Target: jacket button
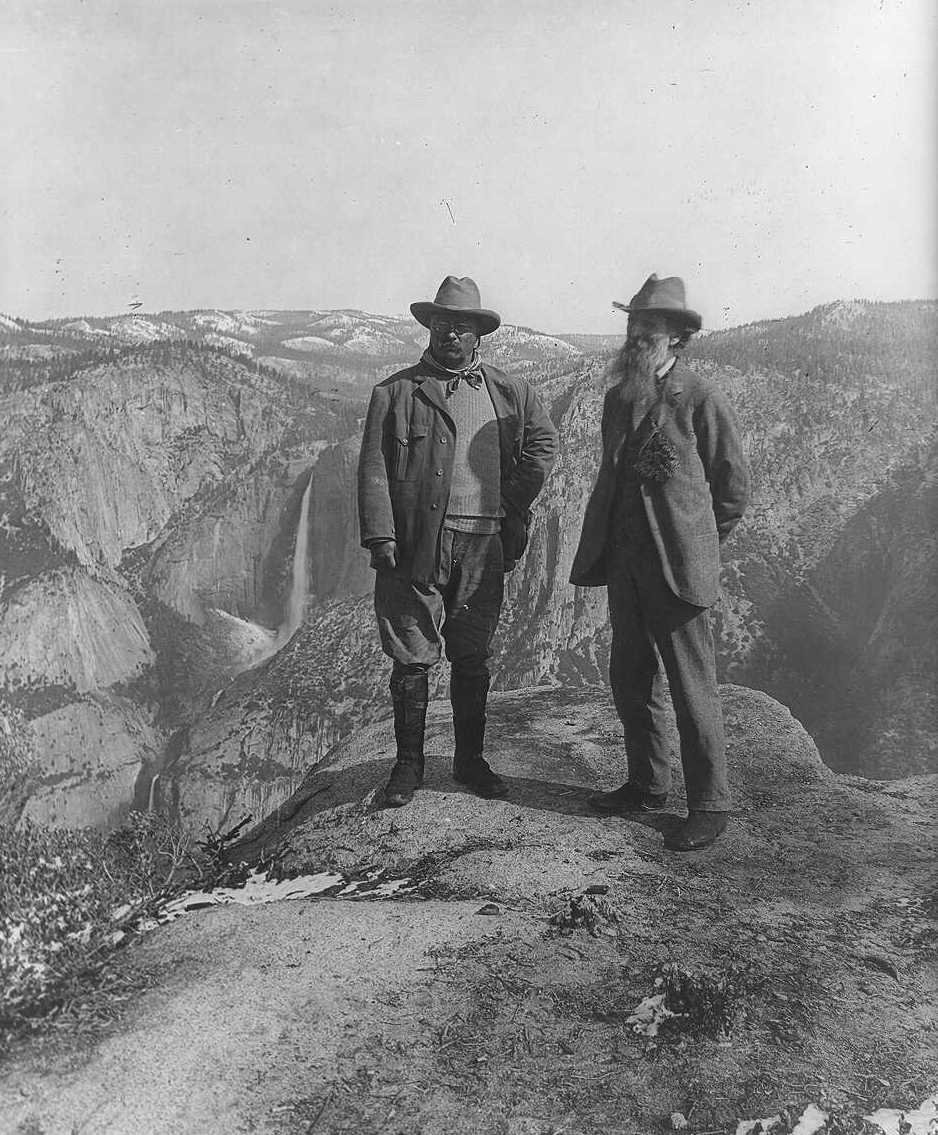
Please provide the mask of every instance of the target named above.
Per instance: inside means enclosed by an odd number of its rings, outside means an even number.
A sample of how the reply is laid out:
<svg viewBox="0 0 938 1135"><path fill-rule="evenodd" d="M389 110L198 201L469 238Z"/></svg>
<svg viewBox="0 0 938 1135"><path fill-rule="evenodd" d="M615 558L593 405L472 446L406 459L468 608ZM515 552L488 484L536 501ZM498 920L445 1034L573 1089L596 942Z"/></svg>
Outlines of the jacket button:
<svg viewBox="0 0 938 1135"><path fill-rule="evenodd" d="M447 439L445 436L441 436L440 439L440 444L444 444L443 445L447 444Z"/></svg>
<svg viewBox="0 0 938 1135"><path fill-rule="evenodd" d="M436 471L436 476L440 477L441 476L443 475L443 471L444 470L440 469Z"/></svg>
<svg viewBox="0 0 938 1135"><path fill-rule="evenodd" d="M437 510L438 508L438 504L436 503L432 503L430 507L431 507L431 510Z"/></svg>

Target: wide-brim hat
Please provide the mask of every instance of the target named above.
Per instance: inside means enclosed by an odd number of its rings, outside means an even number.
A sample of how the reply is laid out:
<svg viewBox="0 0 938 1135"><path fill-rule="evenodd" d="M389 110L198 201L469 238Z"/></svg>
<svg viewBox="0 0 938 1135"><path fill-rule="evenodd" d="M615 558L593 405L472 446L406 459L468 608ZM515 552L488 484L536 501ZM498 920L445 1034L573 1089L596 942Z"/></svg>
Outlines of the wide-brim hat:
<svg viewBox="0 0 938 1135"><path fill-rule="evenodd" d="M613 300L613 306L627 313L640 312L658 313L677 318L694 331L699 331L702 326L702 319L699 313L688 308L685 301L685 288L683 280L677 276L660 279L654 272L648 278L637 293L633 296L628 305Z"/></svg>
<svg viewBox="0 0 938 1135"><path fill-rule="evenodd" d="M468 277L457 278L451 275L445 278L439 288L434 301L418 301L410 305L410 310L415 319L424 326L429 328L432 315L471 317L478 325L480 335L485 335L495 331L500 326L501 318L497 312L482 308L480 293L475 281Z"/></svg>

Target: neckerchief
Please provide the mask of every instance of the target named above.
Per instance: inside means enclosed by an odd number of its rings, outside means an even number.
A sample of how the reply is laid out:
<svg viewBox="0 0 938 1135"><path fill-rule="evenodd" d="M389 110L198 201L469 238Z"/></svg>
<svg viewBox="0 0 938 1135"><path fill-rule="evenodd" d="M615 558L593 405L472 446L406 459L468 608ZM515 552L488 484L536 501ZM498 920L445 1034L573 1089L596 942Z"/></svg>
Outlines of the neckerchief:
<svg viewBox="0 0 938 1135"><path fill-rule="evenodd" d="M447 379L447 393L453 393L457 389L460 380L465 379L474 389L480 389L483 378L482 364L478 351L474 351L473 357L468 366L461 370L452 370L445 367L434 358L428 347L422 355L421 360L425 365L440 377Z"/></svg>

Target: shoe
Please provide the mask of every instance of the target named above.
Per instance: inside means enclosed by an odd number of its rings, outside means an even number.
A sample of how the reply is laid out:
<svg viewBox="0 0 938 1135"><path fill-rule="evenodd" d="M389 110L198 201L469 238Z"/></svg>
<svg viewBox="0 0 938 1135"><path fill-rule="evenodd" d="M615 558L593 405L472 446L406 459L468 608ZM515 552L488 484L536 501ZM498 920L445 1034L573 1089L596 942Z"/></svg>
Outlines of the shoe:
<svg viewBox="0 0 938 1135"><path fill-rule="evenodd" d="M483 757L478 757L467 761L454 762L453 771L453 777L459 783L464 785L483 798L503 798L509 795L509 786L491 768Z"/></svg>
<svg viewBox="0 0 938 1135"><path fill-rule="evenodd" d="M653 793L627 781L619 788L613 791L597 794L589 797L587 802L594 810L611 815L647 812L662 810L667 803L667 793Z"/></svg>
<svg viewBox="0 0 938 1135"><path fill-rule="evenodd" d="M411 802L415 792L423 784L423 768L415 762L410 761L404 762L398 760L393 767L390 777L385 789L385 801L388 806L395 807L401 807Z"/></svg>
<svg viewBox="0 0 938 1135"><path fill-rule="evenodd" d="M692 810L682 825L673 833L665 838L664 845L667 849L680 852L687 852L701 850L711 845L727 828L729 816L728 812L709 812Z"/></svg>

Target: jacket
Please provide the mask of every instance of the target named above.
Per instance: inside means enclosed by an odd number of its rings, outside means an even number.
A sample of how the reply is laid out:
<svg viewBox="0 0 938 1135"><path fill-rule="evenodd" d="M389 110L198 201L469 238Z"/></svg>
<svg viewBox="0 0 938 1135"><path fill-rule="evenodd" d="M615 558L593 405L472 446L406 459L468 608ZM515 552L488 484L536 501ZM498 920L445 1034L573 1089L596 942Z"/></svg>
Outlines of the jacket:
<svg viewBox="0 0 938 1135"><path fill-rule="evenodd" d="M678 457L673 475L661 482L642 480L640 490L645 512L667 584L679 598L705 608L717 602L719 595L720 544L727 538L744 513L750 494L749 470L733 415L725 396L715 385L676 364L665 378L660 406L648 411L658 418L660 431L670 441ZM569 581L578 586L599 586L607 583L606 550L611 510L618 479L618 463L629 439L645 420L633 401L623 399L620 386L606 394L602 418L602 461L586 510L581 535Z"/></svg>
<svg viewBox="0 0 938 1135"><path fill-rule="evenodd" d="M447 409L444 389L428 368L418 363L383 380L373 390L364 426L358 470L358 497L361 543L366 547L376 540L393 539L398 543L398 570L417 584L440 583L440 538L452 480L455 426ZM506 515L501 527L506 563L518 559L526 546L530 507L542 487L556 455L557 432L538 396L525 381L484 363L483 376L495 410L499 435L501 496Z"/></svg>

